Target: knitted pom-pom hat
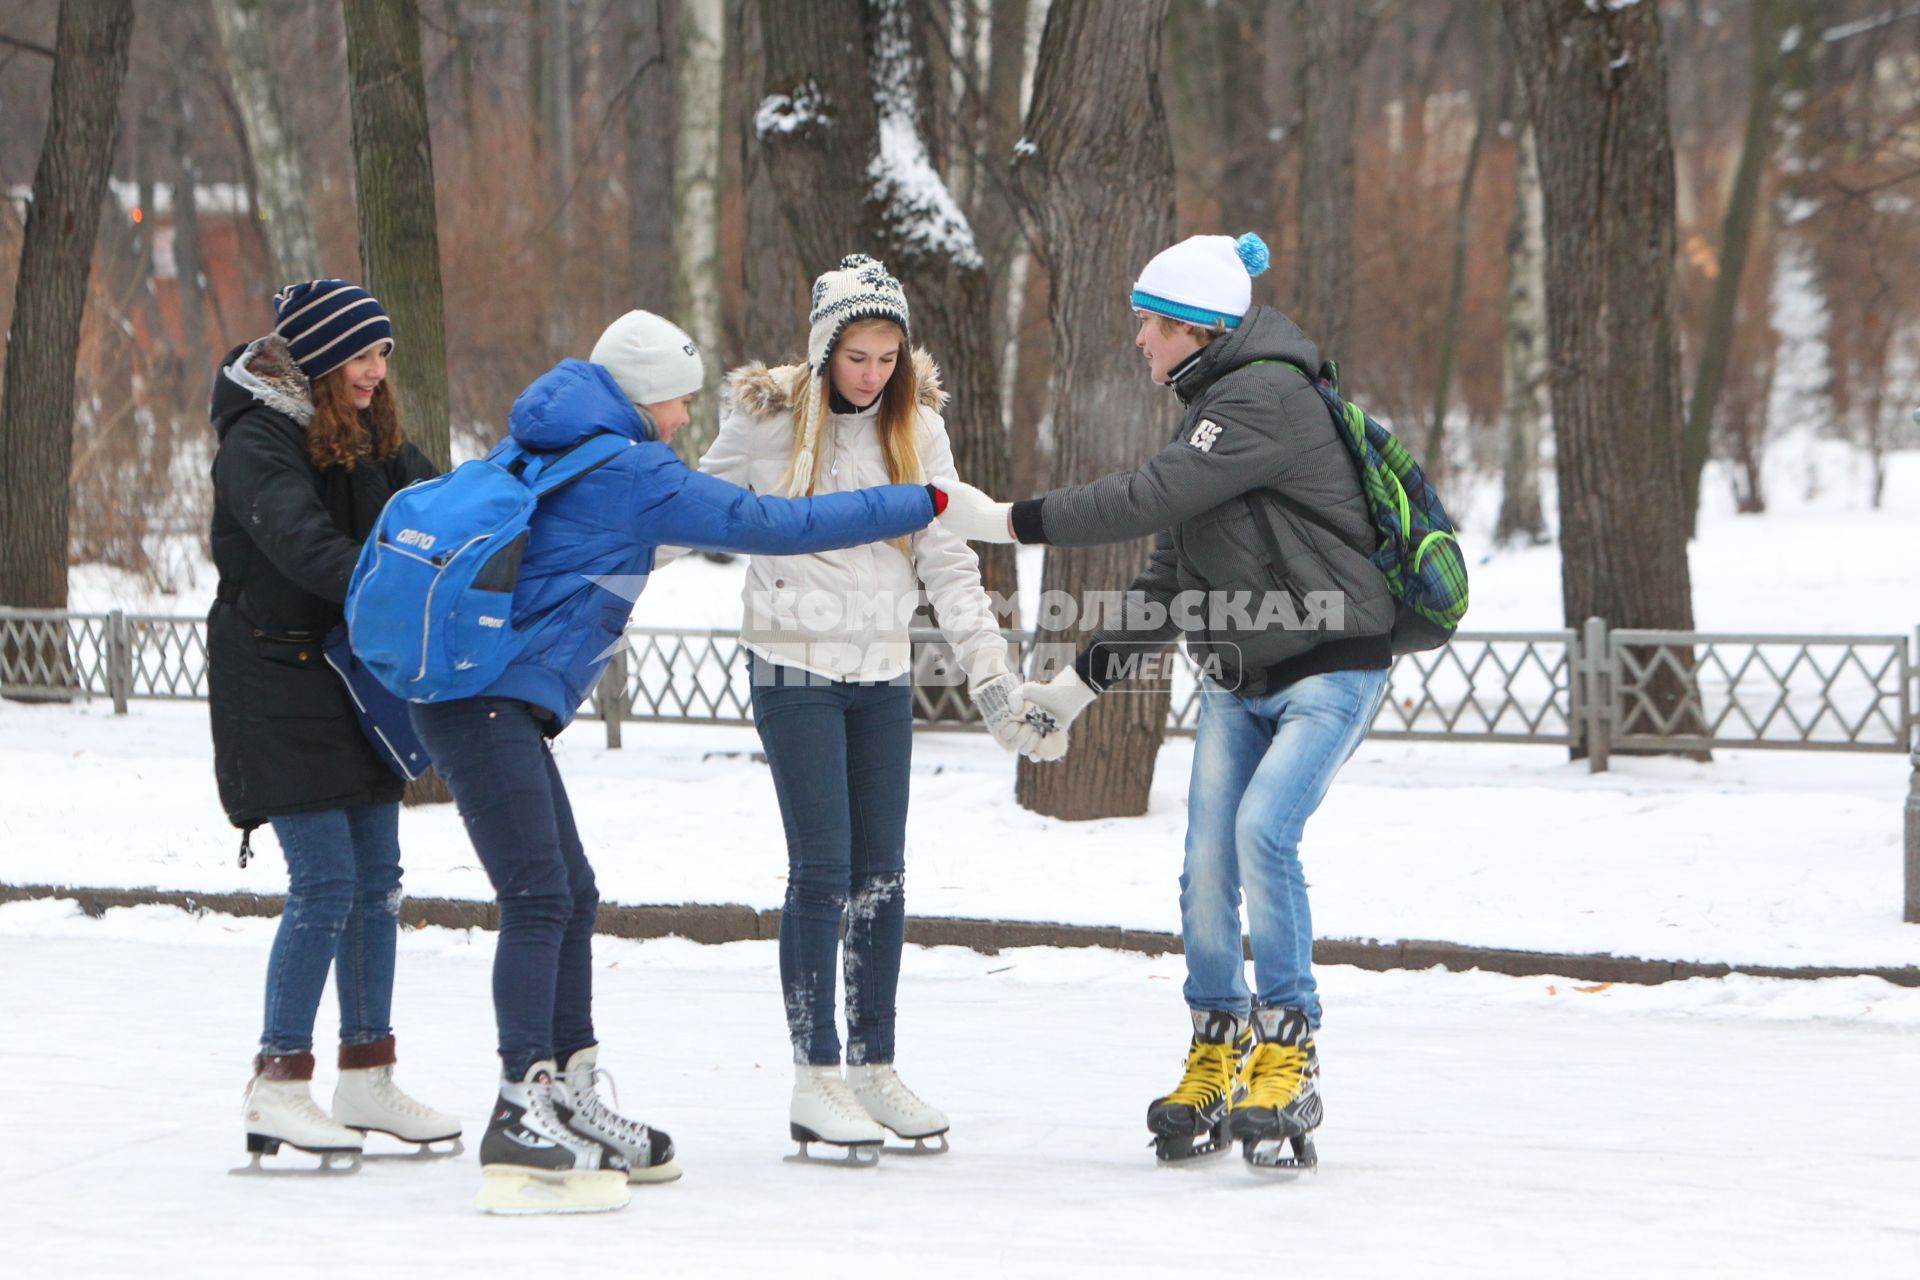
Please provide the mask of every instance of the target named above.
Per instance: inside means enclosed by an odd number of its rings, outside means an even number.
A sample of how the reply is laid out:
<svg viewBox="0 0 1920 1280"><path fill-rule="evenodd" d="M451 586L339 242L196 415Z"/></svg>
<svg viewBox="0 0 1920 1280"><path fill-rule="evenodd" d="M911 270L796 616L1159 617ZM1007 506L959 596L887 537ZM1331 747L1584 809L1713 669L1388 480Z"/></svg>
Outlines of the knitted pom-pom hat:
<svg viewBox="0 0 1920 1280"><path fill-rule="evenodd" d="M1237 328L1251 304L1251 278L1265 272L1271 259L1266 244L1256 233L1245 233L1236 239L1223 235L1197 235L1158 253L1139 275L1129 298L1134 309L1205 327Z"/></svg>
<svg viewBox="0 0 1920 1280"><path fill-rule="evenodd" d="M813 284L809 322L808 368L817 376L825 374L832 351L848 325L860 319L883 318L894 322L911 338L909 307L902 287L882 263L861 253L844 256L838 269L821 274Z"/></svg>
<svg viewBox="0 0 1920 1280"><path fill-rule="evenodd" d="M794 416L796 447L788 485L788 496L804 496L810 492L820 432L828 413L829 380L828 367L834 348L849 326L860 320L883 319L896 324L909 341L911 336L909 307L902 287L881 262L861 253L844 256L838 268L822 274L814 282L809 318L810 325L806 379L795 395Z"/></svg>

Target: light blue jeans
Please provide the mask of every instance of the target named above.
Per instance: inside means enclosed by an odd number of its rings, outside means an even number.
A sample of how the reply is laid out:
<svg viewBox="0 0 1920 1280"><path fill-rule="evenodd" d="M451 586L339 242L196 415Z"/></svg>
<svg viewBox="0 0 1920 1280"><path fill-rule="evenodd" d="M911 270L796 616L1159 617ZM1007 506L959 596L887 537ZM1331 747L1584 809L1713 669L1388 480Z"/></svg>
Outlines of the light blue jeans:
<svg viewBox="0 0 1920 1280"><path fill-rule="evenodd" d="M1334 672L1306 677L1261 697L1243 697L1210 684L1204 686L1189 792L1189 820L1180 900L1188 976L1183 993L1190 1008L1247 1015L1252 1005L1302 1008L1317 1029L1322 1013L1311 968L1313 935L1306 883L1297 849L1307 820L1322 801L1335 775L1364 739L1389 681L1387 670ZM1240 912L1243 889L1257 991L1250 991L1246 980Z"/></svg>
<svg viewBox="0 0 1920 1280"><path fill-rule="evenodd" d="M340 1041L347 1045L371 1044L390 1036L401 873L398 834L398 802L294 814L270 819L287 861L290 887L268 960L262 1052L273 1056L311 1051L315 1019L329 969L334 971L340 1011Z"/></svg>

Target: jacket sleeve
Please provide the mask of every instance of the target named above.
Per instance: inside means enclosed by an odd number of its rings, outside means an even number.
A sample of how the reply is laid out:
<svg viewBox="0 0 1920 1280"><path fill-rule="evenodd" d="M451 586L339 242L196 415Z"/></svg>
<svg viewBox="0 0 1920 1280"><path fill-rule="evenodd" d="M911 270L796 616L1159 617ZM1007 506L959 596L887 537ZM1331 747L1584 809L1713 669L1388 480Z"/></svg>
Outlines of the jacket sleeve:
<svg viewBox="0 0 1920 1280"><path fill-rule="evenodd" d="M1138 654L1144 649L1158 650L1179 633L1171 606L1179 588L1176 555L1170 533L1163 531L1158 537L1148 564L1119 599L1118 617L1111 620L1084 647L1073 664L1077 674L1094 692L1103 692L1121 676L1109 673L1109 658Z"/></svg>
<svg viewBox="0 0 1920 1280"><path fill-rule="evenodd" d="M344 602L350 577L359 556L360 545L339 531L321 501L308 460L295 439L258 420L244 418L236 423L219 449L214 464L216 495L274 568L302 589L334 602Z"/></svg>
<svg viewBox="0 0 1920 1280"><path fill-rule="evenodd" d="M1119 473L1013 505L1013 525L1019 541L1064 546L1088 546L1127 540L1164 530L1248 491L1271 484L1290 467L1295 450L1290 423L1294 415L1315 410L1324 418L1325 405L1305 379L1295 374L1276 407L1271 378L1242 377L1210 398L1193 424L1136 471Z"/></svg>
<svg viewBox="0 0 1920 1280"><path fill-rule="evenodd" d="M729 403L723 411L715 439L697 463L698 472L744 487L748 467L754 456L753 441L753 421ZM655 572L687 554L692 548L678 545L662 545L656 549L654 564Z"/></svg>
<svg viewBox="0 0 1920 1280"><path fill-rule="evenodd" d="M1006 668L1007 642L998 634L998 622L981 580L978 557L970 545L937 520L916 536L913 543L915 571L925 588L943 634L967 674L970 685ZM922 410L919 437L920 460L927 480L937 486L958 479L943 421L929 410Z"/></svg>
<svg viewBox="0 0 1920 1280"><path fill-rule="evenodd" d="M681 545L694 549L759 554L790 555L837 549L911 534L925 527L934 517L933 501L925 485L891 485L804 499L761 497L746 489L688 469L666 445L650 443L639 447L648 453L634 473L633 507L638 535L650 543Z"/></svg>

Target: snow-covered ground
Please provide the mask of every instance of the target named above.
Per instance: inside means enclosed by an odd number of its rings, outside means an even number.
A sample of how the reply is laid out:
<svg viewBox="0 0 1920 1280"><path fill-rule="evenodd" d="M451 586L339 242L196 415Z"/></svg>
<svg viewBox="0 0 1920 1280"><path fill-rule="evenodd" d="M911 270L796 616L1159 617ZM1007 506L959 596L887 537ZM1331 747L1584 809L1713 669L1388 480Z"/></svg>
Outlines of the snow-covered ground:
<svg viewBox="0 0 1920 1280"><path fill-rule="evenodd" d="M427 1164L375 1161L347 1179L234 1179L224 1171L243 1162L238 1111L272 923L137 907L88 920L66 902L0 906L0 1026L5 1028L0 1100L11 1129L0 1155L9 1276L626 1274L650 1276L1165 1276L1220 1269L1341 1277L1442 1276L1911 1276L1920 1187L1920 994L1870 979L1693 981L1648 989L1478 975L1322 971L1329 1015L1321 1040L1329 1107L1319 1174L1288 1185L1256 1178L1235 1156L1192 1170L1155 1168L1141 1120L1148 1099L1172 1086L1185 1048L1178 961L1104 952L908 950L902 991L902 1074L954 1118L953 1152L859 1171L784 1164L787 1060L771 943L598 942L597 1024L623 1107L671 1131L687 1171L680 1183L639 1189L625 1212L589 1218L501 1220L474 1214L475 1156ZM424 930L403 934L396 1009L404 1085L479 1130L492 1094L489 933ZM335 1073L323 1062L315 1090L324 1105Z"/></svg>

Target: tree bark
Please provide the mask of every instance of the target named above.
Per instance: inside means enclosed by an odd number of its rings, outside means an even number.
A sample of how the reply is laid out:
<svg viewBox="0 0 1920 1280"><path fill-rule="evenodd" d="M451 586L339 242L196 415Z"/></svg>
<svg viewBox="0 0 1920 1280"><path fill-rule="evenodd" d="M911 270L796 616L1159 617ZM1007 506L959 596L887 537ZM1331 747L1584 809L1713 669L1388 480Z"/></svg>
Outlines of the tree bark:
<svg viewBox="0 0 1920 1280"><path fill-rule="evenodd" d="M660 313L671 309L673 230L673 147L675 115L672 62L673 0L637 0L628 10L625 59L630 73L640 76L629 95L626 115L629 275L635 306Z"/></svg>
<svg viewBox="0 0 1920 1280"><path fill-rule="evenodd" d="M343 0L351 93L359 239L365 286L379 298L392 319L397 345L391 372L408 436L442 468L451 466L442 286L432 159L422 71L417 0Z"/></svg>
<svg viewBox="0 0 1920 1280"><path fill-rule="evenodd" d="M1357 0L1341 0L1335 3L1295 0L1294 26L1304 50L1301 65L1302 143L1298 225L1299 293L1293 316L1326 357L1337 359L1345 356L1352 323L1355 180L1354 139L1361 65L1375 22L1371 8Z"/></svg>
<svg viewBox="0 0 1920 1280"><path fill-rule="evenodd" d="M321 276L321 257L308 203L309 189L298 147L294 123L282 97L261 20L259 0L214 0L213 6L225 55L230 83L238 106L257 183L255 213L261 225L276 283L285 284Z"/></svg>
<svg viewBox="0 0 1920 1280"><path fill-rule="evenodd" d="M193 106L190 98L183 91L174 125L170 198L174 262L182 335L181 356L187 368L204 378L214 357L207 336L207 290L197 202L198 173L193 152L195 135Z"/></svg>
<svg viewBox="0 0 1920 1280"><path fill-rule="evenodd" d="M119 125L121 88L127 71L133 16L131 0L63 0L59 14L47 129L32 185L32 202L24 231L0 402L0 605L63 609L67 602L68 486L70 477L76 362L93 252Z"/></svg>
<svg viewBox="0 0 1920 1280"><path fill-rule="evenodd" d="M1146 379L1130 340L1129 316L1117 303L1138 267L1173 240L1175 226L1173 153L1159 79L1166 0L1091 0L1053 5L1047 19L1025 133L1029 148L1014 166L1015 179L1040 231L1039 246L1051 278L1056 488L1136 466L1164 441L1169 410L1164 391ZM1129 686L1108 693L1085 713L1073 731L1078 744L1060 763L1019 765L1017 796L1023 807L1072 820L1144 813L1169 703L1165 685L1153 688ZM1123 590L1145 565L1150 543L1142 541L1048 552L1042 590L1047 599L1087 600L1089 592ZM1044 677L1085 638L1085 618L1044 638L1051 648Z"/></svg>
<svg viewBox="0 0 1920 1280"><path fill-rule="evenodd" d="M1494 534L1496 543L1545 541L1545 525L1539 490L1539 452L1543 416L1541 399L1547 378L1543 211L1533 127L1526 125L1521 130L1515 165L1515 197L1507 244L1509 274L1505 310L1503 380L1504 450L1501 505Z"/></svg>
<svg viewBox="0 0 1920 1280"><path fill-rule="evenodd" d="M1571 628L1599 616L1615 628L1693 629L1681 452L1681 410L1675 320L1675 178L1666 99L1666 60L1656 6L1592 7L1583 0L1504 0L1538 143L1544 201L1551 388L1559 485L1564 618ZM1691 692L1690 656L1681 655L1686 668L1656 682L1651 706L1655 715L1674 715ZM1631 714L1625 732L1644 731Z"/></svg>
<svg viewBox="0 0 1920 1280"><path fill-rule="evenodd" d="M1461 327L1468 252L1470 243L1472 202L1484 144L1498 117L1504 72L1499 78L1492 74L1499 57L1498 13L1491 0L1471 0L1481 8L1476 25L1475 60L1475 124L1457 194L1449 285L1443 324L1432 413L1424 451L1424 469L1437 486L1444 484L1448 473L1446 418Z"/></svg>
<svg viewBox="0 0 1920 1280"><path fill-rule="evenodd" d="M714 439L718 424L718 382L721 334L721 280L719 262L719 167L724 109L722 77L725 31L723 0L680 0L678 17L677 104L673 181L672 318L687 330L701 349L707 375L705 388L695 402L693 420L675 439L674 445L689 462L697 460Z"/></svg>
<svg viewBox="0 0 1920 1280"><path fill-rule="evenodd" d="M1683 449L1684 502L1689 535L1696 527L1702 474L1708 457L1712 427L1734 344L1742 281L1760 201L1761 179L1771 160L1777 121L1779 83L1788 54L1780 49L1784 13L1782 0L1752 0L1750 7L1749 97L1740 155L1721 230L1718 270L1686 418ZM1806 36L1797 41L1797 49L1810 49L1816 41Z"/></svg>

